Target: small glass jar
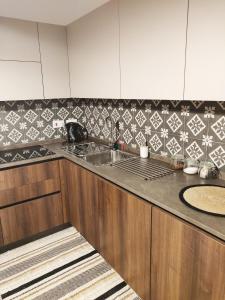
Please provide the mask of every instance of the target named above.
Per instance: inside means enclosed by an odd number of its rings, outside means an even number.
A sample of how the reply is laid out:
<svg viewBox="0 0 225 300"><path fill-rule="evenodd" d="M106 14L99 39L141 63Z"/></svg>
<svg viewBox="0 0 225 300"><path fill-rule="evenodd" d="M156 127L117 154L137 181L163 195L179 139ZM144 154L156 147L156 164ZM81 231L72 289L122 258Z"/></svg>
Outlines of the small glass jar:
<svg viewBox="0 0 225 300"><path fill-rule="evenodd" d="M173 170L182 170L184 166L184 155L180 154L176 154L178 155L175 155L171 157L171 161L170 165Z"/></svg>
<svg viewBox="0 0 225 300"><path fill-rule="evenodd" d="M216 166L215 166L213 162L208 161L204 161L202 162L201 162L199 166L199 170L198 172L200 177L204 179L213 178L219 177L218 176L218 170Z"/></svg>
<svg viewBox="0 0 225 300"><path fill-rule="evenodd" d="M199 161L195 159L190 158L186 158L188 159L185 159L184 164L183 172L187 174L193 175L198 173L199 165Z"/></svg>

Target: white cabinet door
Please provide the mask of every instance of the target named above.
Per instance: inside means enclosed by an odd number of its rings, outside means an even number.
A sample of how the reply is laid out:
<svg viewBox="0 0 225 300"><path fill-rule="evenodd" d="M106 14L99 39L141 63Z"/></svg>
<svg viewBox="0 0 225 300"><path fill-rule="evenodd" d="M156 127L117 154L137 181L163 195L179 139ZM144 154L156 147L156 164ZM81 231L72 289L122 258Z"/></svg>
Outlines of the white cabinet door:
<svg viewBox="0 0 225 300"><path fill-rule="evenodd" d="M185 89L185 99L190 100L225 100L225 0L190 0L189 14L188 31L186 78Z"/></svg>
<svg viewBox="0 0 225 300"><path fill-rule="evenodd" d="M39 50L38 39L37 24L33 22L24 21L6 18L0 17L0 60L7 60L30 61L40 61L40 55Z"/></svg>
<svg viewBox="0 0 225 300"><path fill-rule="evenodd" d="M0 101L13 100L39 99L43 98L43 92L41 70L41 63L27 62L4 61L0 61Z"/></svg>
<svg viewBox="0 0 225 300"><path fill-rule="evenodd" d="M42 67L44 87L45 98L65 98L70 97L69 79L68 58L67 45L67 41L66 28L62 26L51 25L41 23L43 24L38 24L39 35L40 41L40 47Z"/></svg>
<svg viewBox="0 0 225 300"><path fill-rule="evenodd" d="M173 99L179 100L183 98L185 60L185 51L186 33L188 0L128 0L120 0L120 43L121 51L120 55L121 61L121 84L122 98Z"/></svg>
<svg viewBox="0 0 225 300"><path fill-rule="evenodd" d="M118 17L118 11L116 1L110 1L110 2L70 25L68 29L69 59L70 64L71 92L71 97L112 98L120 98L120 83L119 60L119 40Z"/></svg>

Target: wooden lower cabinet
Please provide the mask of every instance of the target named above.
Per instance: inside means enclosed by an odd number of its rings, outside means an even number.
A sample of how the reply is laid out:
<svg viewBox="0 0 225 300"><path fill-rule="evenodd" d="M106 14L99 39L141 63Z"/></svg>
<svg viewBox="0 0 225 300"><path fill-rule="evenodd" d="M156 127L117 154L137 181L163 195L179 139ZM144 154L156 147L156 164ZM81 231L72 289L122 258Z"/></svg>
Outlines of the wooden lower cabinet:
<svg viewBox="0 0 225 300"><path fill-rule="evenodd" d="M151 270L151 300L220 300L225 299L225 243L217 240L195 227L184 222L168 213L157 208L153 207L152 214L152 247Z"/></svg>
<svg viewBox="0 0 225 300"><path fill-rule="evenodd" d="M4 245L3 235L1 223L1 218L0 220L0 247Z"/></svg>
<svg viewBox="0 0 225 300"><path fill-rule="evenodd" d="M142 299L149 300L150 298L150 275L151 223L151 205L114 185L104 180L99 180L99 187L100 211L100 251L102 255L111 265L124 279L139 295Z"/></svg>
<svg viewBox="0 0 225 300"><path fill-rule="evenodd" d="M5 245L31 236L70 221L77 229L102 255L109 263L137 293L144 300L220 300L225 299L225 243L214 238L195 227L135 196L104 179L68 160L64 159L59 162L55 161L35 165L33 169L25 166L15 169L15 178L10 181L13 176L12 170L1 172L0 181L1 185L0 192L0 238L0 245ZM44 196L33 200L26 200L35 195L40 194ZM41 191L37 186L42 186ZM44 195L51 192L54 194ZM8 208L3 205L10 205ZM32 191L32 186L36 187Z"/></svg>
<svg viewBox="0 0 225 300"><path fill-rule="evenodd" d="M143 300L220 300L225 299L225 243L214 238L195 227L133 195L128 192L69 161L65 161L64 167L67 191L70 205L70 216L72 223L84 236L102 255L109 263L137 293Z"/></svg>
<svg viewBox="0 0 225 300"><path fill-rule="evenodd" d="M2 233L3 240L5 245L16 241L21 239L26 238L38 233L52 228L59 225L63 224L63 218L61 196L61 192L53 195L16 205L6 208L0 210L0 218Z"/></svg>
<svg viewBox="0 0 225 300"><path fill-rule="evenodd" d="M76 228L102 255L106 260L144 300L150 300L150 250L151 228L151 205L110 183L102 179L96 175L69 161L64 160L64 172L65 184L70 205L70 214L71 222Z"/></svg>
<svg viewBox="0 0 225 300"><path fill-rule="evenodd" d="M99 209L98 184L99 180L97 176L81 167L65 159L63 168L64 170L64 183L69 203L70 209L70 221L74 226L87 240L95 249L99 250L99 215L98 217Z"/></svg>
<svg viewBox="0 0 225 300"><path fill-rule="evenodd" d="M1 170L0 173L0 245L5 245L31 236L59 225L69 222L67 202L64 191L61 192L62 188L61 179L62 175L60 171L61 160L51 160L49 161L39 162Z"/></svg>
<svg viewBox="0 0 225 300"><path fill-rule="evenodd" d="M44 196L61 190L60 184L59 165L59 160L52 160L54 161L43 162L11 168L12 169L0 170L0 207L2 207L18 203L27 200Z"/></svg>

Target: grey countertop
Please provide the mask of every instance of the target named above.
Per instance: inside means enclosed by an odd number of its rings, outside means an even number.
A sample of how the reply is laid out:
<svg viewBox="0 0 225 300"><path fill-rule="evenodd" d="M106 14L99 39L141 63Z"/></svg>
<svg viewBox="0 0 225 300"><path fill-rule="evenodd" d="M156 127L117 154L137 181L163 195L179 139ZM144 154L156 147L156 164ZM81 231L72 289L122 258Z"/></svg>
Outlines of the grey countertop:
<svg viewBox="0 0 225 300"><path fill-rule="evenodd" d="M170 175L151 181L147 181L137 176L112 166L102 166L100 167L94 166L77 157L67 153L61 149L62 143L47 144L45 146L57 154L42 158L38 158L10 163L0 165L0 170L7 168L40 161L45 161L46 159L63 158L70 160L79 165L119 186L153 204L164 209L169 212L194 225L222 240L225 241L225 217L219 216L214 216L199 212L187 206L180 201L179 196L180 190L186 186L200 184L214 184L222 186L225 186L225 181L217 179L207 180L200 179L198 175L186 175L181 170Z"/></svg>

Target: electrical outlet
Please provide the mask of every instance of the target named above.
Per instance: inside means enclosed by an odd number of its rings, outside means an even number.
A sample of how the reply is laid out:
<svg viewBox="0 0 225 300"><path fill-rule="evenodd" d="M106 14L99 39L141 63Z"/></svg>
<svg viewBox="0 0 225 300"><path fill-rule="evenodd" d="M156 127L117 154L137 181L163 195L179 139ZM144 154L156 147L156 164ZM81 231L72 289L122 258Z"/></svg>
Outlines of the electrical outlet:
<svg viewBox="0 0 225 300"><path fill-rule="evenodd" d="M58 120L60 119L56 120L53 120L53 127L54 129L59 128L65 127L64 126L64 120Z"/></svg>

